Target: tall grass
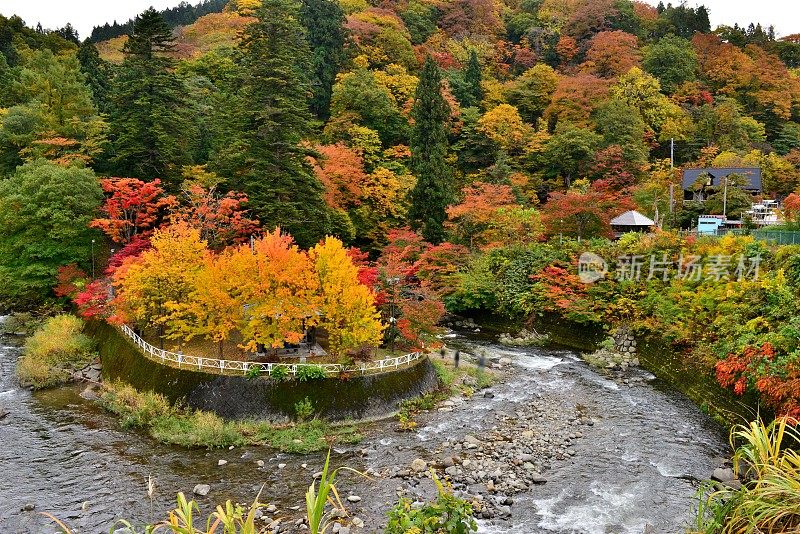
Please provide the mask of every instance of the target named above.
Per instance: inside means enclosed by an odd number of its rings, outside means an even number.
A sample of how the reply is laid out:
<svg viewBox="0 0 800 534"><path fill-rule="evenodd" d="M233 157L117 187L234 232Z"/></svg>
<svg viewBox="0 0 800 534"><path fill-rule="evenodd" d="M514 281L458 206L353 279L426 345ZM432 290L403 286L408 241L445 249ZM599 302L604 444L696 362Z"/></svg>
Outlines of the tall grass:
<svg viewBox="0 0 800 534"><path fill-rule="evenodd" d="M335 480L338 473L342 469L351 471L362 476L364 474L347 467L341 467L329 472L330 456L330 449L329 449L320 479L318 488L315 488L315 482L311 483L306 493L307 516L310 534L324 534L332 524L331 513L325 511L326 503L340 510L345 510L335 485Z"/></svg>
<svg viewBox="0 0 800 534"><path fill-rule="evenodd" d="M313 420L292 425L277 426L261 421L227 421L212 412L185 409L179 406L172 406L164 396L153 392L141 392L126 384L119 381L105 384L100 400L102 406L119 417L123 427L146 429L152 437L161 442L189 448L218 448L248 445L268 445L284 452L309 453L327 449L331 440L346 443L357 443L362 439L355 426L342 426L334 428L322 421Z"/></svg>
<svg viewBox="0 0 800 534"><path fill-rule="evenodd" d="M61 314L47 319L25 343L24 352L17 365L17 375L22 385L40 389L55 386L70 380L73 371L83 368L95 358L93 341L82 333L83 321L73 315Z"/></svg>
<svg viewBox="0 0 800 534"><path fill-rule="evenodd" d="M258 534L262 531L255 524L257 512L263 505L259 501L263 487L256 498L249 508L245 510L240 504L234 504L229 500L223 505L218 505L215 511L205 520L205 527L196 527L195 511L199 514L199 508L195 500L188 500L182 492L177 494L177 507L169 512L167 519L155 525L147 525L140 531L127 521L118 521L110 530L111 534L118 528L124 528L133 534L154 534L160 532L175 534ZM61 530L62 534L78 534L71 530L62 522L48 513L41 514L52 520Z"/></svg>
<svg viewBox="0 0 800 534"><path fill-rule="evenodd" d="M740 490L707 483L701 489L695 532L706 534L793 533L800 532L800 455L792 447L800 447L800 432L790 422L783 418L774 421L767 425L760 419L747 425L739 425L731 432L731 443L736 449L733 457L734 471L745 483Z"/></svg>

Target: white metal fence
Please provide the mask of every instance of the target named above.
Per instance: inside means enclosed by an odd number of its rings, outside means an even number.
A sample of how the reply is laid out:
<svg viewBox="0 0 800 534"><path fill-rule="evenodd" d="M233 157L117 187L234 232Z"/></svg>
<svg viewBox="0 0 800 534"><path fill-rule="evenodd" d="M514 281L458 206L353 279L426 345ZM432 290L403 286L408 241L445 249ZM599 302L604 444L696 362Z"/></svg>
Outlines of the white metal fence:
<svg viewBox="0 0 800 534"><path fill-rule="evenodd" d="M277 368L285 368L289 375L296 376L299 369L304 367L311 368L321 368L329 376L335 376L343 372L366 374L379 373L400 368L422 358L422 353L416 352L382 360L366 362L351 366L336 364L280 363L265 363L207 358L187 355L168 351L155 347L144 340L126 325L122 325L121 330L126 335L140 348L146 357L158 363L167 364L176 364L178 368L201 370L218 374L251 374L257 367L260 374L272 375L273 370Z"/></svg>

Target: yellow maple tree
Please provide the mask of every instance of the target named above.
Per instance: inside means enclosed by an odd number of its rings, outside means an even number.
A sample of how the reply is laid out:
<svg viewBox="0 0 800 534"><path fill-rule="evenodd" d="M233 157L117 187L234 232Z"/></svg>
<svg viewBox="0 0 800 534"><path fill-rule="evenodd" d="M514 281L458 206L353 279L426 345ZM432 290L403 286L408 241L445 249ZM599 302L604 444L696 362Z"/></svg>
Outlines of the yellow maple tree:
<svg viewBox="0 0 800 534"><path fill-rule="evenodd" d="M208 253L205 242L201 240L199 231L184 223L180 223L156 230L151 239L152 248L135 257L130 258L114 272L113 283L116 293L114 303L118 315L123 321L135 323L143 327L157 327L160 339L166 334L170 337L179 337L195 328L196 320L187 304L189 298L197 284L196 277L201 271Z"/></svg>
<svg viewBox="0 0 800 534"><path fill-rule="evenodd" d="M358 270L340 240L327 236L323 241L310 250L309 255L319 282L320 308L319 326L328 332L329 352L339 357L348 350L366 346L375 346L380 343L384 327L380 320L380 313L376 310L372 291L358 281Z"/></svg>

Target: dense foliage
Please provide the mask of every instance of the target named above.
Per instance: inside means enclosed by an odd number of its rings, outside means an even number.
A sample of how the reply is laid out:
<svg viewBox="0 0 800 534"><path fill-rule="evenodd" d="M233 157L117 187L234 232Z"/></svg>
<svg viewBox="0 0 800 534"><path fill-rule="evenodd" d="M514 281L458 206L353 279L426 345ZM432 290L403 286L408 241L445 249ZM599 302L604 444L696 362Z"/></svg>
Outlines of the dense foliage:
<svg viewBox="0 0 800 534"><path fill-rule="evenodd" d="M36 332L26 340L24 351L17 364L17 373L21 384L35 389L44 388L67 382L72 379L72 373L83 368L95 358L94 341L82 333L83 321L71 315L63 314L48 318Z"/></svg>
<svg viewBox="0 0 800 534"><path fill-rule="evenodd" d="M467 268L458 272L446 301L450 309L458 312L491 311L522 319L550 313L575 323L593 325L610 331L624 325L643 335L656 335L692 357L690 365L716 377L720 384L738 395L754 394L767 409L793 417L800 417L800 346L798 342L798 246L771 247L750 237L696 238L664 232L651 236L627 235L618 241L597 240L582 242L555 239L547 243L497 248L473 259ZM607 275L590 284L579 276L579 256L588 251L607 261Z"/></svg>
<svg viewBox="0 0 800 534"><path fill-rule="evenodd" d="M797 267L793 247L769 248L743 238L691 242L670 232L609 243L611 218L633 207L654 219L661 230L692 227L702 212L740 217L752 201L738 186L708 188L704 204L681 202L680 170L687 167L761 167L764 197L784 199L787 223L797 224L800 177L800 40L757 25L711 28L705 6L648 5L637 1L540 1L503 5L481 0L436 4L423 0L377 6L358 0L240 0L224 5L211 1L162 13L149 9L125 26L125 36L114 26L99 28L93 41L80 44L71 25L53 31L26 28L18 18L0 18L0 297L3 307L29 307L46 300L71 297L84 316L130 320L182 341L197 336L222 343L237 331L249 348L296 341L304 324L318 323L331 333L332 351L351 354L380 339L390 346L420 347L434 344L445 305L454 312L482 310L525 318L548 311L572 320L658 332L698 357L722 384L739 393L753 391L778 412L798 413L793 317ZM575 268L577 255L587 249L613 260L622 254L710 255L764 254L762 275L755 281L660 279L582 283Z"/></svg>

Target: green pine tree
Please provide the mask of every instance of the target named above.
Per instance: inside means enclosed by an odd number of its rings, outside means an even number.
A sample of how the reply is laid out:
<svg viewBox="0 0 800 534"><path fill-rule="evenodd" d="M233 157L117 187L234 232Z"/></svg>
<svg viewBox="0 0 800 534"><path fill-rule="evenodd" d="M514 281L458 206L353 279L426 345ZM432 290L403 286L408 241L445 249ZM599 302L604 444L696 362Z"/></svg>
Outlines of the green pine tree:
<svg viewBox="0 0 800 534"><path fill-rule="evenodd" d="M279 226L291 234L299 244L306 246L314 244L328 231L330 214L322 198L323 188L307 160L308 150L300 144L311 131L312 118L309 109L310 85L308 76L311 71L310 52L299 19L299 3L294 0L265 0L256 12L257 20L245 30L242 41L242 108L245 137L246 166L235 184L248 195L250 207L266 229Z"/></svg>
<svg viewBox="0 0 800 534"><path fill-rule="evenodd" d="M345 57L344 48L346 37L344 27L345 18L339 3L334 0L302 0L301 13L301 21L306 30L306 39L311 49L312 76L311 80L313 95L311 101L311 109L315 116L323 120L329 118L332 87L336 76Z"/></svg>
<svg viewBox="0 0 800 534"><path fill-rule="evenodd" d="M167 55L173 48L172 32L158 12L151 8L135 18L132 34L123 48L125 58L114 79L112 87L110 119L114 169L117 174L145 179L160 178L173 188L179 185L181 165L189 164L195 136L188 116L190 109L185 100L185 88L174 72L175 61Z"/></svg>
<svg viewBox="0 0 800 534"><path fill-rule="evenodd" d="M80 47L77 53L77 57L80 64L80 68L86 79L86 84L90 87L96 108L102 113L108 112L108 106L110 79L110 69L108 63L101 58L94 44L86 40Z"/></svg>
<svg viewBox="0 0 800 534"><path fill-rule="evenodd" d="M473 106L480 107L483 96L481 67L475 49L471 50L469 59L464 71L464 78L466 93L466 98L467 102L466 107Z"/></svg>
<svg viewBox="0 0 800 534"><path fill-rule="evenodd" d="M442 78L440 69L429 56L423 66L416 92L412 115L415 122L411 139L412 167L417 177L417 182L411 194L411 206L409 212L409 217L414 227L420 229L423 236L432 243L440 243L445 238L443 224L446 218L446 209L450 200L450 173L445 160L448 148L447 123L450 111L449 106L441 93Z"/></svg>
<svg viewBox="0 0 800 534"><path fill-rule="evenodd" d="M4 55L0 52L0 87L9 87L13 79L11 70ZM11 98L7 91L2 91L0 94L0 107L7 107L11 102Z"/></svg>

